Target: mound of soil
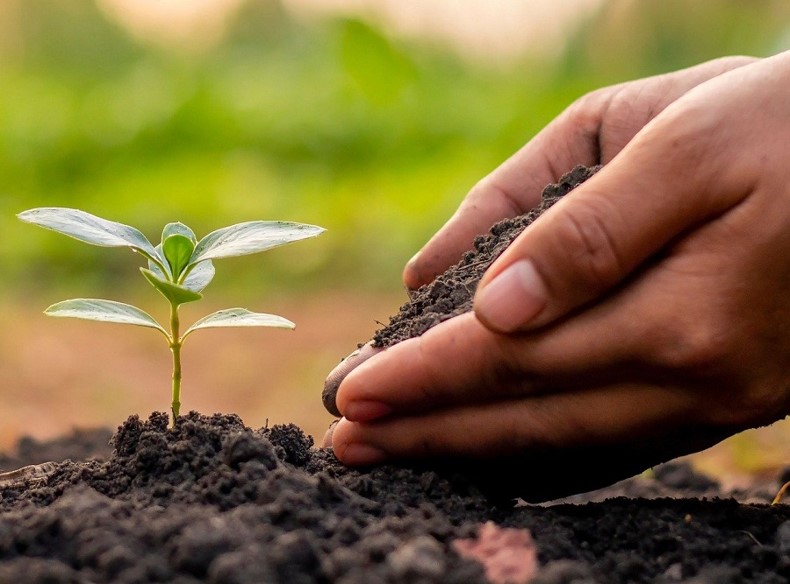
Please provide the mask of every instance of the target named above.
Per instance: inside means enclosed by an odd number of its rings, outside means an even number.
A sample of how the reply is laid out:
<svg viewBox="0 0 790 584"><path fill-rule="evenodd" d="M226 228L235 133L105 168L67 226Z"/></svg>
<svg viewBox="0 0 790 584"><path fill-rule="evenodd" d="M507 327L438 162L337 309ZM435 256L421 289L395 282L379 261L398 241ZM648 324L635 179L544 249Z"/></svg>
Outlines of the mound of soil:
<svg viewBox="0 0 790 584"><path fill-rule="evenodd" d="M96 583L103 582L311 583L376 584L522 582L546 583L639 582L787 582L790 578L790 506L721 499L716 483L679 464L660 467L654 473L581 498L540 505L493 505L463 473L422 468L389 466L359 471L342 466L329 451L313 448L312 440L292 425L251 430L234 415L203 416L193 413L180 419L176 429L168 429L168 415L158 412L145 421L133 416L112 437L113 454L105 460L68 461L24 469L31 477L0 478L0 582ZM499 579L509 560L491 552L477 560L464 555L472 538L492 539L496 552L514 547L491 536L491 529L532 543L515 547L516 567L541 566L536 574L504 571L518 579ZM748 494L764 502L770 492Z"/></svg>
<svg viewBox="0 0 790 584"><path fill-rule="evenodd" d="M659 466L652 473L597 491L539 505L511 498L530 483L539 497L560 487L574 492L596 482L603 461L584 455L573 468L512 466L496 471L450 461L349 470L292 424L251 430L236 415L203 416L193 412L168 429L168 415L156 412L147 421L131 416L111 438L111 452L106 451L107 433L77 434L54 443L23 442L14 454L0 459L0 470L9 471L14 464L33 465L0 474L0 581L49 583L118 582L343 584L624 583L628 582L687 583L756 582L776 584L790 581L790 505L767 505L778 484L739 493L723 493L716 482L677 462ZM453 270L419 292L375 339L383 346L420 333L454 314L468 310L476 279L513 236L538 215L539 211L493 228ZM594 171L578 169L547 191L544 208Z"/></svg>

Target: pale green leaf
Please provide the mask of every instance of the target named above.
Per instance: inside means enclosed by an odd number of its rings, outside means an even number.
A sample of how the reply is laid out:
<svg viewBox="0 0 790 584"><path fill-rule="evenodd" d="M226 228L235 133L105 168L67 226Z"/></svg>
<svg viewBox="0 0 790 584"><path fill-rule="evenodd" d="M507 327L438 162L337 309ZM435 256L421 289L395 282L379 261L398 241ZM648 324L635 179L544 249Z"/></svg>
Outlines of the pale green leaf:
<svg viewBox="0 0 790 584"><path fill-rule="evenodd" d="M155 248L139 230L127 225L107 220L77 209L57 207L31 209L16 215L20 220L49 229L90 244L107 247L129 247L140 252L150 259L158 258Z"/></svg>
<svg viewBox="0 0 790 584"><path fill-rule="evenodd" d="M189 302L200 300L202 295L187 288L163 279L158 276L152 271L144 268L140 268L141 272L148 281L169 301L174 304L178 305Z"/></svg>
<svg viewBox="0 0 790 584"><path fill-rule="evenodd" d="M161 279L167 280L171 280L170 266L167 264L162 247L161 243L156 246L155 250L160 260L157 264L149 258L148 263L148 269L152 271L155 275Z"/></svg>
<svg viewBox="0 0 790 584"><path fill-rule="evenodd" d="M171 269L173 276L173 280L177 281L188 264L195 246L192 240L188 236L178 233L174 233L163 240L162 249L165 257Z"/></svg>
<svg viewBox="0 0 790 584"><path fill-rule="evenodd" d="M186 277L181 285L194 292L201 292L212 280L215 274L215 269L211 260L204 260L188 269Z"/></svg>
<svg viewBox="0 0 790 584"><path fill-rule="evenodd" d="M290 222L270 221L251 221L234 225L217 230L209 234L199 241L190 260L190 265L203 260L245 255L260 252L295 241L317 236L326 230L317 226Z"/></svg>
<svg viewBox="0 0 790 584"><path fill-rule="evenodd" d="M287 319L276 315L261 313L255 313L242 308L232 308L218 311L202 318L197 321L187 329L182 338L184 338L189 334L195 330L208 328L231 327L271 327L292 329L295 328L295 324Z"/></svg>
<svg viewBox="0 0 790 584"><path fill-rule="evenodd" d="M195 245L197 242L197 238L191 228L180 222L167 223L163 229L161 241L164 242L169 236L177 234L187 236Z"/></svg>
<svg viewBox="0 0 790 584"><path fill-rule="evenodd" d="M45 314L55 317L64 317L122 324L127 324L157 329L167 336L169 335L162 326L150 315L140 309L130 305L110 300L77 298L63 301L52 305L45 310Z"/></svg>
<svg viewBox="0 0 790 584"><path fill-rule="evenodd" d="M215 269L211 260L206 260L196 264L189 265L181 277L183 280L180 285L194 292L200 292L213 280L215 273ZM159 279L171 281L170 267L166 265L167 273L163 272L160 266L149 260L148 265L148 269L154 273ZM162 246L160 243L156 248L164 258L164 253L160 251Z"/></svg>

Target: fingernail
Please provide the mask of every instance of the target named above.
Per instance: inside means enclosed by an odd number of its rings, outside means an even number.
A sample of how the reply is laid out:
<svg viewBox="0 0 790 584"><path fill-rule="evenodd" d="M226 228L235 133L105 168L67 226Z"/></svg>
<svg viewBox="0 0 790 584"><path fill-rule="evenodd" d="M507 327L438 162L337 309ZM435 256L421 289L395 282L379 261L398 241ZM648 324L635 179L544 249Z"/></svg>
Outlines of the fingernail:
<svg viewBox="0 0 790 584"><path fill-rule="evenodd" d="M547 293L545 285L531 261L524 259L510 265L478 291L474 301L474 310L479 319L492 328L501 332L512 332L524 326L545 307L547 300Z"/></svg>
<svg viewBox="0 0 790 584"><path fill-rule="evenodd" d="M376 464L382 462L387 459L387 454L383 451L370 445L358 443L349 443L342 454L342 461L346 464L354 466L366 466Z"/></svg>
<svg viewBox="0 0 790 584"><path fill-rule="evenodd" d="M368 422L385 416L393 412L392 407L384 403L371 400L359 400L350 402L345 406L343 414L348 420L358 422Z"/></svg>
<svg viewBox="0 0 790 584"><path fill-rule="evenodd" d="M417 268L422 252L420 251L415 254L405 265L402 276L408 294L411 300L414 293L423 283L418 269Z"/></svg>
<svg viewBox="0 0 790 584"><path fill-rule="evenodd" d="M322 400L325 407L332 415L339 416L341 415L336 403L337 393L340 385L346 376L356 367L372 356L381 351L381 349L375 348L369 343L354 351L342 360L330 373L325 381L322 393Z"/></svg>
<svg viewBox="0 0 790 584"><path fill-rule="evenodd" d="M323 438L322 445L323 448L332 448L332 440L335 429L339 422L339 419L335 419L329 426L326 431Z"/></svg>

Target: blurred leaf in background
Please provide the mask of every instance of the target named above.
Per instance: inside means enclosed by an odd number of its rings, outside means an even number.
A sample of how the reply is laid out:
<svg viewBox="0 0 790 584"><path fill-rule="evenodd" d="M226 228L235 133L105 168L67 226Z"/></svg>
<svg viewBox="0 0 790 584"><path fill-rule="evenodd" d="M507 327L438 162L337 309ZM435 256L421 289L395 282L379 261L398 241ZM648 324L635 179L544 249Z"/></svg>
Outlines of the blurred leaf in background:
<svg viewBox="0 0 790 584"><path fill-rule="evenodd" d="M767 54L780 48L790 13L786 2L599 2L588 19L569 21L560 47L539 59L528 53L504 63L496 56L467 59L427 38L405 40L389 33L385 22L337 16L306 19L274 0L234 0L224 14L224 28L190 50L162 45L135 33L134 21L116 18L124 2L71 0L3 0L0 40L0 228L6 243L0 250L3 284L25 288L26 278L47 286L66 277L114 280L127 270L99 253L61 245L12 221L14 212L27 207L47 205L73 206L143 227L147 234L164 222L181 220L195 225L200 235L222 224L250 219L298 220L328 226L328 237L308 249L283 250L272 256L266 280L286 287L353 284L375 288L396 286L401 265L442 222L473 183L511 153L577 96L602 84L670 70L729 53ZM240 263L229 268L238 287L265 285L257 275L248 278Z"/></svg>
<svg viewBox="0 0 790 584"><path fill-rule="evenodd" d="M199 238L219 226L253 219L299 221L328 228L323 238L274 251L251 269L247 259L227 262L211 296L289 315L299 325L290 345L264 345L258 336L243 346L228 344L224 360L202 363L199 342L193 348L203 395L208 408L240 408L317 431L325 421L296 417L317 410L322 377L341 355L373 330L383 295L400 294L401 266L447 218L474 183L504 160L577 97L600 86L681 68L727 54L767 55L790 47L790 2L783 0L546 1L486 0L415 0L0 0L0 312L0 376L5 412L0 428L7 433L26 423L22 408L55 394L63 384L85 393L80 411L46 420L50 430L91 419L111 424L127 412L160 402L121 402L154 375L155 362L138 367L149 345L124 336L124 347L96 359L95 367L112 362L111 368L84 373L72 354L71 333L44 335L32 314L62 296L93 294L130 302L148 290L135 278L123 293L134 258L70 243L16 221L16 212L39 206L70 206L141 228L152 239L162 224L178 220L193 226ZM73 345L99 352L109 347L113 332L91 332ZM249 357L266 372L267 392L258 392L259 371L249 368ZM269 303L297 291L285 307ZM219 404L215 386L231 401ZM42 375L43 354L51 367Z"/></svg>

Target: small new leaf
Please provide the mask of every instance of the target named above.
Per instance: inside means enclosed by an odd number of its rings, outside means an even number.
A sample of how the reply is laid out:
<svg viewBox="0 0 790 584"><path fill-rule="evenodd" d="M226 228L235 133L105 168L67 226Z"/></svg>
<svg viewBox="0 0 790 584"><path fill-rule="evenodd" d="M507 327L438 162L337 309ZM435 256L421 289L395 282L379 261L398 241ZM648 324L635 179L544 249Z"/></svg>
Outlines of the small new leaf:
<svg viewBox="0 0 790 584"><path fill-rule="evenodd" d="M173 281L177 283L182 273L187 266L195 246L192 240L186 235L176 233L167 237L162 243L162 249L165 257L171 269Z"/></svg>
<svg viewBox="0 0 790 584"><path fill-rule="evenodd" d="M263 313L255 313L242 308L231 308L217 311L200 319L190 326L184 334L182 339L192 332L199 329L227 327L270 327L294 329L296 324L282 317L275 315Z"/></svg>
<svg viewBox="0 0 790 584"><path fill-rule="evenodd" d="M180 222L173 222L165 225L163 229L162 237L161 241L163 242L171 235L177 234L187 236L195 245L197 242L197 238L191 228Z"/></svg>
<svg viewBox="0 0 790 584"><path fill-rule="evenodd" d="M134 306L114 301L99 299L88 299L81 298L62 301L52 305L44 311L49 316L75 318L87 320L123 324L127 324L157 329L167 337L168 333L156 320L147 313Z"/></svg>
<svg viewBox="0 0 790 584"><path fill-rule="evenodd" d="M263 251L292 242L320 235L325 230L317 226L290 222L272 221L251 221L223 228L210 233L198 242L190 260L190 265L204 260L245 255Z"/></svg>
<svg viewBox="0 0 790 584"><path fill-rule="evenodd" d="M202 295L182 286L160 278L152 271L141 267L140 270L146 279L169 301L176 306L182 304L202 299Z"/></svg>

